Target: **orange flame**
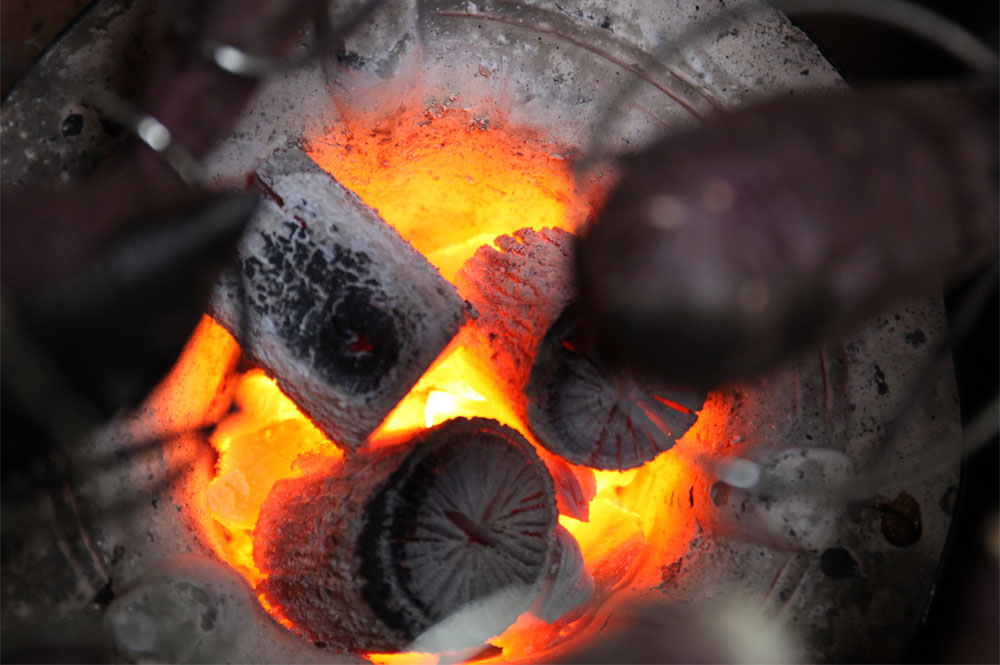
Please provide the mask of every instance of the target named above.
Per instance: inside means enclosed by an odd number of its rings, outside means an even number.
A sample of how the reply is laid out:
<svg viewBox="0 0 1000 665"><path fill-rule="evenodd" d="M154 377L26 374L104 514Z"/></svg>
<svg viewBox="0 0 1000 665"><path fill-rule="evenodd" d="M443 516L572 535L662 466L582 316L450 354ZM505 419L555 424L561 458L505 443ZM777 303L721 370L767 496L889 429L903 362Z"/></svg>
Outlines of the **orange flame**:
<svg viewBox="0 0 1000 665"><path fill-rule="evenodd" d="M386 117L369 125L349 123L307 146L313 159L376 210L450 279L479 246L524 227L578 229L593 209L597 186L577 187L565 159L527 130L503 126L501 119L486 124L456 110ZM191 411L183 392L205 384L220 392L231 391L236 409L218 422L210 441L220 454L216 474L203 493L202 528L219 555L256 586L264 577L253 563L253 530L261 505L274 483L341 460L342 452L322 435L262 371L251 369L226 388L217 362L198 374L199 358L230 357L238 347L229 335L206 316L177 366L188 373L168 379L173 399L162 398L165 414ZM492 643L503 650L493 661L535 661L575 636L593 635L610 610L601 606L629 600L659 585L661 562L672 562L685 554L695 526L691 517L674 508L686 500L698 474L695 464L674 452L686 442L699 440L709 407L678 447L635 471L597 473L597 493L590 506L590 520L586 524L562 515L559 520L578 540L587 566L595 580L596 594L587 611L571 622L547 624L527 614ZM370 446L407 431L429 427L455 416L486 416L518 429L537 445L487 368L482 367L460 339L437 360L374 434ZM373 662L391 664L437 661L429 654L368 654ZM291 627L278 608L264 607L284 625Z"/></svg>
<svg viewBox="0 0 1000 665"><path fill-rule="evenodd" d="M463 112L439 110L417 115L406 111L368 124L350 122L306 146L312 158L375 210L450 280L476 249L500 236L528 226L535 228L556 227L573 231L581 226L590 210L589 199L595 190L580 191L574 182L565 158L527 129L497 126L502 120L478 120Z"/></svg>

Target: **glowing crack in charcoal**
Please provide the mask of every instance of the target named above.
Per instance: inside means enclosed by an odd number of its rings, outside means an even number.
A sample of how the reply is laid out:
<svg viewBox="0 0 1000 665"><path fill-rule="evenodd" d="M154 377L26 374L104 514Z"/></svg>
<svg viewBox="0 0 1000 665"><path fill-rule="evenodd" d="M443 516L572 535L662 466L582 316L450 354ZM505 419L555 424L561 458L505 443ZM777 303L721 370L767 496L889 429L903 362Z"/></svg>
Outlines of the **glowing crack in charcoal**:
<svg viewBox="0 0 1000 665"><path fill-rule="evenodd" d="M681 568L700 529L691 510L696 484L701 492L706 481L696 461L724 416L710 398L692 429L673 448L640 467L626 471L595 471L567 463L537 445L506 379L483 361L482 339L463 331L370 438L369 449L391 445L405 436L455 418L491 418L520 432L536 449L555 479L557 492L577 491L572 500L559 500L559 523L578 545L594 590L588 603L555 617L550 605L543 611L527 612L476 655L483 661L537 661L597 632L618 603L641 601ZM505 126L502 118L483 123L460 111L431 110L403 113L368 124L350 122L307 144L310 157L373 208L451 280L480 247L525 228L578 230L594 208L600 190L596 181L582 191L572 178L567 160L530 130ZM185 391L201 391L200 402L232 406L217 422L209 439L218 452L217 474L191 505L200 529L220 557L236 568L256 589L267 577L254 565L254 531L260 510L275 483L339 465L344 454L317 429L259 368L236 371L240 347L220 326L205 317L159 397L160 407L178 421L195 412ZM376 663L436 662L434 654L365 654ZM294 624L261 596L265 609L293 631ZM563 549L562 560L573 562L575 548Z"/></svg>

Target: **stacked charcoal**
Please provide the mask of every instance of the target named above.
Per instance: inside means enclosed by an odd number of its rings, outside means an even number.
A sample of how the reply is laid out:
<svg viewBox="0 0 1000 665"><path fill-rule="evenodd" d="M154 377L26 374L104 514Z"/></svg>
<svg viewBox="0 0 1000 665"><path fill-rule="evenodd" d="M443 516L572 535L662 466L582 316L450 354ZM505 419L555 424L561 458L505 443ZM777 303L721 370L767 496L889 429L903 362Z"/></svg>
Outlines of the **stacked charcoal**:
<svg viewBox="0 0 1000 665"><path fill-rule="evenodd" d="M341 464L277 483L264 503L254 534L256 566L267 576L258 589L313 641L338 649L393 651L424 644L441 651L474 646L499 633L528 608L545 621L555 622L589 598L594 588L574 538L557 524L558 511L585 520L594 485L591 468L636 468L672 445L694 420L702 396L654 387L608 369L579 337L572 301L571 233L524 229L479 249L455 279L468 301L393 229L297 148L278 153L258 170L256 184L266 199L241 244L236 267L225 275L213 301L212 315L236 336L249 359L267 371L324 433L349 453ZM473 346L499 378L541 449L536 449L522 433L491 420L456 418L392 446L367 447L368 437L469 320ZM462 616L477 617L472 631Z"/></svg>

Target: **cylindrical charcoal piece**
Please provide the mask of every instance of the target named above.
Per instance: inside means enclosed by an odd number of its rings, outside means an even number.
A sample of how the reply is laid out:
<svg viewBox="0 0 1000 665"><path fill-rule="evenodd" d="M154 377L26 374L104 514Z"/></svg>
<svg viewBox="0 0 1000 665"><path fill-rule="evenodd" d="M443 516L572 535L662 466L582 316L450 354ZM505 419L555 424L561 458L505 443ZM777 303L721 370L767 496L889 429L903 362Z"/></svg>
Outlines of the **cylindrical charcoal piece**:
<svg viewBox="0 0 1000 665"><path fill-rule="evenodd" d="M468 348L492 369L519 410L522 418L527 420L527 405L523 392L529 378L532 364L539 343L571 299L575 290L572 267L573 234L561 229L547 228L536 231L529 227L495 239L496 247L484 245L465 264L456 276L455 282L460 294L478 311L478 317L468 328L471 338ZM589 502L596 490L592 471L577 467L572 469L556 456L542 457L554 479L560 512L584 521L589 520Z"/></svg>
<svg viewBox="0 0 1000 665"><path fill-rule="evenodd" d="M503 604L508 615L490 625L509 625L534 602L551 567L557 516L552 478L530 444L519 433L490 419L452 419L398 446L352 455L332 471L278 483L263 505L255 532L254 558L259 569L268 576L259 588L304 634L333 648L392 652L407 647L418 636L462 608L503 592L519 600ZM450 649L472 646L493 636L463 634L447 645Z"/></svg>
<svg viewBox="0 0 1000 665"><path fill-rule="evenodd" d="M476 339L472 349L490 363L512 394L520 394L528 378L535 351L544 334L564 309L574 292L572 257L573 235L561 229L543 229L538 231L526 227L509 235L496 238L496 248L487 245L481 246L456 275L455 282L460 294L477 310L479 316L471 328Z"/></svg>
<svg viewBox="0 0 1000 665"><path fill-rule="evenodd" d="M336 445L352 450L359 447L414 385L462 327L468 312L465 302L433 266L375 212L326 173L299 147L277 152L256 171L255 187L266 195L239 244L237 264L223 274L209 309L214 318L237 338L248 357L276 380L279 386Z"/></svg>
<svg viewBox="0 0 1000 665"><path fill-rule="evenodd" d="M559 620L570 620L578 616L579 612L572 612L591 599L595 591L594 579L586 566L578 543L571 533L560 525L556 532L556 551L548 578L537 605L532 611L537 617L551 624Z"/></svg>
<svg viewBox="0 0 1000 665"><path fill-rule="evenodd" d="M529 425L539 443L572 463L600 469L622 470L640 466L671 447L695 422L706 398L705 394L667 386L660 386L612 368L588 350L589 346L578 335L579 310L571 304L546 334L538 348L528 384L525 388Z"/></svg>

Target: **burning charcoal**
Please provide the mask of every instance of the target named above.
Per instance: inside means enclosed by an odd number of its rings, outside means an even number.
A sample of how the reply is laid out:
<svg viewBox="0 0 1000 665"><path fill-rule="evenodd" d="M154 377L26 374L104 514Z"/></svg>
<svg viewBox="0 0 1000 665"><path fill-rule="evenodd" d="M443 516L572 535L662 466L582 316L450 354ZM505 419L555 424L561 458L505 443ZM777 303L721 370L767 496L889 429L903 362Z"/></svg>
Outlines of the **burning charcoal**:
<svg viewBox="0 0 1000 665"><path fill-rule="evenodd" d="M352 649L386 651L406 648L414 639L459 611L501 594L518 601L492 605L504 608L504 616L491 619L489 633L445 643L454 649L482 642L511 623L535 601L552 563L557 515L552 480L530 444L514 430L488 419L455 419L420 434L403 444L349 457L332 471L277 483L263 506L255 531L255 563L268 576L259 589L312 639Z"/></svg>
<svg viewBox="0 0 1000 665"><path fill-rule="evenodd" d="M553 479L556 494L558 511L562 514L584 522L589 521L589 504L596 494L596 479L592 470L584 467L572 466L560 457L541 448L538 452Z"/></svg>
<svg viewBox="0 0 1000 665"><path fill-rule="evenodd" d="M523 407L523 390L527 382L538 343L565 307L573 292L572 251L573 235L561 229L544 229L537 231L525 227L510 236L500 236L495 240L499 250L489 245L481 247L456 276L455 282L461 292L477 310L479 316L470 330L475 342L469 347L495 369L495 374L505 381L508 394ZM588 519L589 502L595 493L595 482L591 470L571 468L557 456L542 456L555 481L560 512L584 521Z"/></svg>
<svg viewBox="0 0 1000 665"><path fill-rule="evenodd" d="M466 307L453 288L431 265L374 212L322 170L300 149L291 149L277 154L257 171L258 185L268 196L241 244L238 271L227 275L216 295L211 313L238 338L248 356L276 379L279 385L336 444L356 448L403 397L457 332L465 319Z"/></svg>
<svg viewBox="0 0 1000 665"><path fill-rule="evenodd" d="M556 555L538 605L532 610L535 615L550 624L564 617L568 619L573 618L567 614L585 603L594 595L595 588L593 577L586 568L580 548L575 538L564 527L558 526L556 533Z"/></svg>
<svg viewBox="0 0 1000 665"><path fill-rule="evenodd" d="M542 445L573 463L595 468L621 470L639 466L672 447L697 419L696 411L704 405L705 395L680 389L657 386L612 369L588 350L588 345L578 335L578 310L570 305L547 333L539 346L529 380L525 388L529 427Z"/></svg>
<svg viewBox="0 0 1000 665"><path fill-rule="evenodd" d="M536 348L546 332L566 306L574 291L572 264L573 235L561 229L543 229L539 232L526 227L510 236L500 236L495 241L500 251L487 245L480 248L465 264L456 276L455 282L461 292L478 311L479 316L473 329L479 339L474 348L497 370L497 375L504 379L512 395L520 394L527 382Z"/></svg>
<svg viewBox="0 0 1000 665"><path fill-rule="evenodd" d="M472 346L505 379L509 393L541 444L570 463L604 469L625 469L640 466L668 448L692 425L704 401L704 395L664 388L656 390L621 373L614 373L601 362L588 358L565 344L575 328L575 314L566 314L574 291L571 262L573 235L559 229L521 230L510 236L498 237L496 243L501 250L482 246L456 276L456 284L480 314L472 330L478 338ZM567 495L566 505L578 504Z"/></svg>

